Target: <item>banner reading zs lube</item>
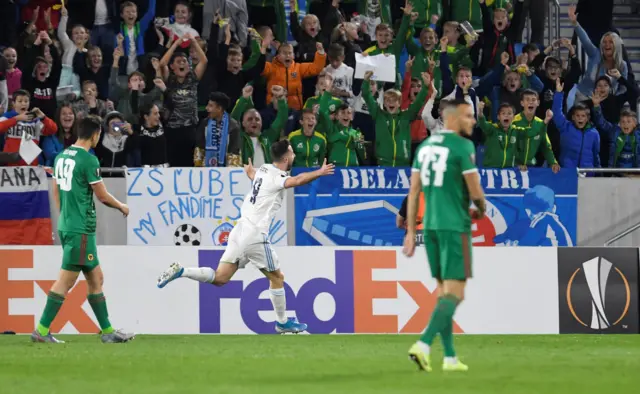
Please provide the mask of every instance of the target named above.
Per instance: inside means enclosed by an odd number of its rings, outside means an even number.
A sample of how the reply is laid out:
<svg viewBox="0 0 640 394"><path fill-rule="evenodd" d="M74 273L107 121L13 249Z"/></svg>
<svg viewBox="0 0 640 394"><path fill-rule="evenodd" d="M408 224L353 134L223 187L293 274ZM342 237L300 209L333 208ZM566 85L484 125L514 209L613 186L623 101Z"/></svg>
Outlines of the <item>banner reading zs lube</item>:
<svg viewBox="0 0 640 394"><path fill-rule="evenodd" d="M396 228L395 217L409 189L411 172L409 168L358 167L354 168L339 168L333 176L320 178L311 184L295 189L296 245L402 246L404 231ZM480 169L481 180L487 199L487 214L485 218L472 224L473 245L480 246L574 246L576 237L577 211L577 174L570 170L562 170L556 175L549 169L533 168L524 172L513 169ZM305 170L294 169L294 174Z"/></svg>
<svg viewBox="0 0 640 394"><path fill-rule="evenodd" d="M226 246L228 235L240 217L240 211L245 195L250 191L251 182L241 168L136 168L128 170L127 181L127 203L130 208L130 214L127 220L127 244L132 245L154 245L158 246L179 245L195 246L199 245L218 246ZM285 220L286 214L286 200L270 225L269 237L272 243L278 245L286 245L287 241Z"/></svg>

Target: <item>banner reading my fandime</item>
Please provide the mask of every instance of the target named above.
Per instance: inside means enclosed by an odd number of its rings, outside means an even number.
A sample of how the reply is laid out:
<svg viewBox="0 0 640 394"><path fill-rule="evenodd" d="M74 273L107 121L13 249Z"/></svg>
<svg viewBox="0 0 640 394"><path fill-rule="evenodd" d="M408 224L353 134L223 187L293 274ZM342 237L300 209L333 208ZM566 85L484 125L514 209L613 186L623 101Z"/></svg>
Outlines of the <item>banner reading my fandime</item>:
<svg viewBox="0 0 640 394"><path fill-rule="evenodd" d="M128 170L127 181L127 203L130 209L130 214L127 219L127 244L132 245L152 245L161 246L174 245L197 246L226 246L229 232L240 218L240 211L245 195L250 191L251 182L241 168L137 168ZM278 245L286 245L286 201L270 225L269 237L272 243Z"/></svg>

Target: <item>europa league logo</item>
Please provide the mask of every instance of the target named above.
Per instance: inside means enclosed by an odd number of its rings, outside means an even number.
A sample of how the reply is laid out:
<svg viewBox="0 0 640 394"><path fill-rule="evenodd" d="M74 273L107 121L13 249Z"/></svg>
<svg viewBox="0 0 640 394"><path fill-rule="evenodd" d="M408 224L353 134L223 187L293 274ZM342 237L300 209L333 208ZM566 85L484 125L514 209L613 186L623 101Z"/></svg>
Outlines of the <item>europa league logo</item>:
<svg viewBox="0 0 640 394"><path fill-rule="evenodd" d="M586 327L596 330L601 330L606 329L619 323L627 314L629 310L631 295L629 283L624 274L610 262L606 259L602 257L596 257L583 263L581 268L576 269L569 279L566 292L566 298L567 304L572 315L579 323ZM583 270L591 300L591 321L589 325L584 322L576 312L572 299L572 288L574 285L574 280L581 270ZM615 312L615 316L607 315L605 299L607 287L609 283L609 276L613 271L614 275L611 282L618 277L626 292L625 303L624 307L619 315Z"/></svg>

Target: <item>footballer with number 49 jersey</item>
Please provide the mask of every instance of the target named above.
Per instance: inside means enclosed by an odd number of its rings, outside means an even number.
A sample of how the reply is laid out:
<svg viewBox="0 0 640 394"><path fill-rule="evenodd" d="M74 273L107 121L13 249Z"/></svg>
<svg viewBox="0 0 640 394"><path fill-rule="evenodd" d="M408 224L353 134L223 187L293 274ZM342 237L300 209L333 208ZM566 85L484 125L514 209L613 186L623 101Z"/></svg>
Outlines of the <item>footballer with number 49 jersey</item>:
<svg viewBox="0 0 640 394"><path fill-rule="evenodd" d="M58 233L63 251L61 268L58 279L51 287L47 296L47 301L39 323L31 336L32 342L51 343L64 343L51 335L51 325L61 309L69 291L75 284L81 271L85 277L88 294L87 300L92 309L101 328L101 342L106 343L124 343L133 339L135 334L114 329L110 322L106 301L102 286L104 279L97 252L96 233L96 210L94 200L94 193L100 202L107 206L118 210L126 217L129 212L128 206L120 202L108 192L101 178L99 160L88 151L96 147L102 131L102 122L100 118L89 115L78 122L76 143L59 154L54 161L53 186L53 197L55 208L59 208Z"/></svg>
<svg viewBox="0 0 640 394"><path fill-rule="evenodd" d="M100 173L100 165L98 159L84 149L72 145L57 156L54 163L54 176L58 184L60 196L60 207L61 211L58 223L58 231L85 234L95 234L96 228L96 210L91 185L102 181Z"/></svg>

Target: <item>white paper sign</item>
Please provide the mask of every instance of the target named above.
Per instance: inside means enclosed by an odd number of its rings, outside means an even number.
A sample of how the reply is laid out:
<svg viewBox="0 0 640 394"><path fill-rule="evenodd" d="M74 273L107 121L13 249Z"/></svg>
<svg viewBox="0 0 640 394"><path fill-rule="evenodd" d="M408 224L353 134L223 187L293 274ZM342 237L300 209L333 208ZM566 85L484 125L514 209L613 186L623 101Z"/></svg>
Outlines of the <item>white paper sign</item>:
<svg viewBox="0 0 640 394"><path fill-rule="evenodd" d="M38 145L34 142L32 137L29 133L23 132L19 149L19 155L28 165L34 161L38 157L42 151Z"/></svg>
<svg viewBox="0 0 640 394"><path fill-rule="evenodd" d="M396 60L394 55L386 55L382 54L373 56L363 56L357 52L355 55L356 62L355 79L364 79L364 76L367 71L374 71L373 80L385 82L396 82Z"/></svg>
<svg viewBox="0 0 640 394"><path fill-rule="evenodd" d="M167 246L171 245L190 246L226 246L228 235L240 217L240 210L245 196L251 189L251 182L244 172L242 168L129 168L127 176L127 203L130 209L130 214L127 219L127 244L132 245L146 245ZM286 199L270 225L269 240L275 245L287 245L286 211L287 211Z"/></svg>

